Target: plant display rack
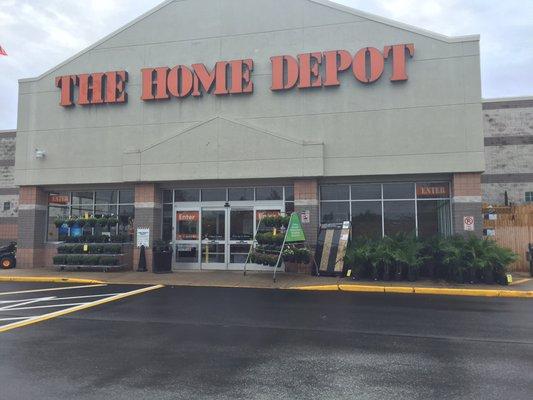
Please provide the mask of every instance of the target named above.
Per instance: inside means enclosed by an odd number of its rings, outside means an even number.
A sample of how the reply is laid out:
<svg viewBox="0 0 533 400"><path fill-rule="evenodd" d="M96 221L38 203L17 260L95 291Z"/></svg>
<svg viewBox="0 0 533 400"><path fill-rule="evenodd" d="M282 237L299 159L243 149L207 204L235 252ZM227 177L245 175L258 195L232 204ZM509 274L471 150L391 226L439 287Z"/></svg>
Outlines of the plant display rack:
<svg viewBox="0 0 533 400"><path fill-rule="evenodd" d="M304 261L310 263L310 252L305 242L305 238L298 213L293 213L289 216L270 216L264 217L260 220L255 233L253 242L244 265L244 275L246 275L248 263L254 263L272 266L274 272L273 277L274 282L276 282L276 273L281 267L286 259L298 263Z"/></svg>
<svg viewBox="0 0 533 400"><path fill-rule="evenodd" d="M269 266L275 269L281 268L282 261L280 255L282 251L285 239L285 234L290 217L273 217L267 216L260 219L254 235L254 239L244 266L244 274L246 275L246 267L249 263Z"/></svg>
<svg viewBox="0 0 533 400"><path fill-rule="evenodd" d="M108 243L77 243L73 244L63 244L58 247L58 253L54 258L54 264L59 270L94 271L102 271L107 272L121 270L125 269L128 265L124 261L127 255L123 248L128 244Z"/></svg>

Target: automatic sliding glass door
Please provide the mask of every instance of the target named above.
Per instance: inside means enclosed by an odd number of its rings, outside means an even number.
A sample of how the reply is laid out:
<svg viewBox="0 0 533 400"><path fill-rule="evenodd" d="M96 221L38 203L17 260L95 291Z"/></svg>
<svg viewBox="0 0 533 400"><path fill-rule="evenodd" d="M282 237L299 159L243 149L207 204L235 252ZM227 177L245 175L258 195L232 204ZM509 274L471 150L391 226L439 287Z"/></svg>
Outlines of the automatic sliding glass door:
<svg viewBox="0 0 533 400"><path fill-rule="evenodd" d="M177 209L176 212L175 237L175 249L174 253L175 257L175 266L179 269L195 269L199 268L200 213L200 209Z"/></svg>
<svg viewBox="0 0 533 400"><path fill-rule="evenodd" d="M227 225L226 209L202 209L201 228L202 241L201 242L201 269L227 269L226 251Z"/></svg>
<svg viewBox="0 0 533 400"><path fill-rule="evenodd" d="M252 206L248 208L232 208L230 211L230 224L229 247L229 269L242 269L247 257L253 242L254 232L254 211Z"/></svg>
<svg viewBox="0 0 533 400"><path fill-rule="evenodd" d="M175 205L174 244L174 267L178 269L235 270L242 270L244 264L251 248L258 223L262 217L281 214L282 207L270 205L258 206L251 203L227 207L216 205L205 207L190 205L181 206Z"/></svg>

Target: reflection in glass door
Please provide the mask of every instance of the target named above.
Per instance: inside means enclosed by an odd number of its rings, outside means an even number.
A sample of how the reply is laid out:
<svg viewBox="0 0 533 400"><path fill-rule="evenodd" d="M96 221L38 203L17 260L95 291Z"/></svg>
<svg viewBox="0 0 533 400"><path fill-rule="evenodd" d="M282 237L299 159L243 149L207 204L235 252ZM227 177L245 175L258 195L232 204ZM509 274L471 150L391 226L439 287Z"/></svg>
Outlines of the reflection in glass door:
<svg viewBox="0 0 533 400"><path fill-rule="evenodd" d="M199 230L200 212L197 210L178 210L176 213L176 235L175 262L179 268L183 268L184 265L191 265L193 268L198 266L199 258Z"/></svg>
<svg viewBox="0 0 533 400"><path fill-rule="evenodd" d="M226 209L202 209L201 234L202 234L201 249L202 249L201 258L202 269L226 269Z"/></svg>
<svg viewBox="0 0 533 400"><path fill-rule="evenodd" d="M253 242L254 230L254 213L253 208L248 208L236 209L232 208L230 212L229 264L229 268L237 269L241 269L246 260L251 246Z"/></svg>

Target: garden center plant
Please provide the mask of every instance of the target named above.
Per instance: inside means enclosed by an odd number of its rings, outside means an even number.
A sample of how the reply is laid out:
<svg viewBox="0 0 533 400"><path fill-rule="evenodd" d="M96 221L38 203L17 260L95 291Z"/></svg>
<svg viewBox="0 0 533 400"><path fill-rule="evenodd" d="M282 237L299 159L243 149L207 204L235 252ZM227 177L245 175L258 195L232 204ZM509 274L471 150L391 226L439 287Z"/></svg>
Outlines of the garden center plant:
<svg viewBox="0 0 533 400"><path fill-rule="evenodd" d="M472 236L465 238L461 236L455 236L448 238L437 237L426 239L421 239L403 234L376 240L358 238L352 241L346 253L345 262L346 268L352 270L353 279L390 280L393 276L395 280L406 279L414 281L421 276L432 279L443 279L460 283L468 282L505 283L508 266L518 258L513 252L498 245L491 239L482 239Z"/></svg>

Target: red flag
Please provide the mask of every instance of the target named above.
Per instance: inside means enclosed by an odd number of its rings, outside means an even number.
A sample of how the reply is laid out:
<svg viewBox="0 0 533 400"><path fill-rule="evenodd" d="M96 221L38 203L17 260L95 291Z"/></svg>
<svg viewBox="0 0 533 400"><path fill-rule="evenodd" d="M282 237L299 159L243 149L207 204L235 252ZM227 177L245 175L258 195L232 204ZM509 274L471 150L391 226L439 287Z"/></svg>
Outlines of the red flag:
<svg viewBox="0 0 533 400"><path fill-rule="evenodd" d="M0 55L5 56L7 56L8 55L6 51L0 46Z"/></svg>

